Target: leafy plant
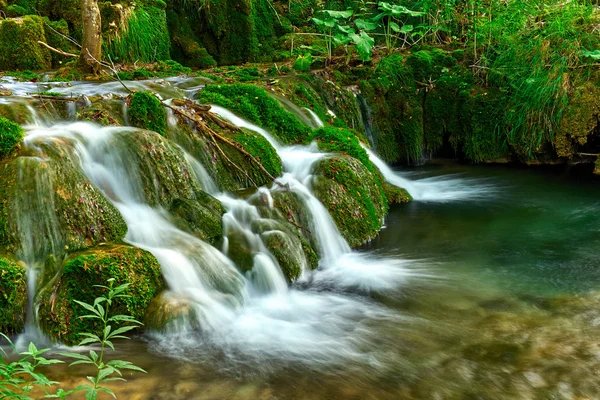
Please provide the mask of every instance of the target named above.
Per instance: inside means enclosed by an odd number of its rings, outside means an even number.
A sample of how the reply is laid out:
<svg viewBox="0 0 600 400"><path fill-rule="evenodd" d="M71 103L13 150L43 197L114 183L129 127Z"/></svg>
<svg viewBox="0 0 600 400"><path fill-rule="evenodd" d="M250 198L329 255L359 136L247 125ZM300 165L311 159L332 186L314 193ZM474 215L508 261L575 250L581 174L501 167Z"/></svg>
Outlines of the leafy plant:
<svg viewBox="0 0 600 400"><path fill-rule="evenodd" d="M90 349L89 356L77 353L62 353L61 355L77 360L70 364L70 366L82 364L94 366L97 371L96 376L87 376L91 384L82 385L74 390L86 392L86 400L93 400L97 399L99 392L105 392L116 398L114 392L104 385L112 381L126 381L122 376L122 370L132 370L147 373L142 369L128 361L116 360L106 361L105 357L107 348L115 349L113 339L129 339L123 334L140 326L140 322L128 315L111 315L110 310L114 300L118 298L126 298L131 296L123 294L130 284L124 284L114 287L115 279L108 279L108 286L94 285L109 291L106 295L96 298L93 304L77 301L75 302L91 313L82 317L100 321L101 331L100 335L93 333L81 333L80 335L86 337L78 344L82 346L96 344L100 345L100 353ZM118 328L114 327L124 323L129 324Z"/></svg>
<svg viewBox="0 0 600 400"><path fill-rule="evenodd" d="M46 395L44 398L56 397L54 398L63 398L52 395L49 395L47 389L59 383L51 381L43 374L37 371L38 366L62 363L62 361L54 359L49 359L42 356L50 349L39 349L31 342L26 352L17 352L21 358L13 362L7 363L4 358L7 354L0 347L0 399L31 399L28 395L35 387L42 387ZM0 336L6 339L15 352L18 350L6 335L0 333ZM73 392L63 392L68 395Z"/></svg>
<svg viewBox="0 0 600 400"><path fill-rule="evenodd" d="M353 14L352 10L341 11L329 10L323 10L319 12L322 14L322 18L317 18L313 17L312 20L324 33L326 44L326 49L327 59L331 60L333 53L334 36L333 34L336 29L340 29L344 25L340 25L340 21L349 19Z"/></svg>
<svg viewBox="0 0 600 400"><path fill-rule="evenodd" d="M419 11L414 11L400 5L387 3L388 2L379 2L378 6L380 13L374 17L373 21L382 21L386 47L391 54L395 46L397 39L397 34L409 35L414 29L414 25L404 24L399 20L403 17L416 17L424 15L426 13Z"/></svg>
<svg viewBox="0 0 600 400"><path fill-rule="evenodd" d="M313 61L313 59L312 54L308 53L303 54L305 55L300 55L294 63L293 68L298 71L308 71Z"/></svg>

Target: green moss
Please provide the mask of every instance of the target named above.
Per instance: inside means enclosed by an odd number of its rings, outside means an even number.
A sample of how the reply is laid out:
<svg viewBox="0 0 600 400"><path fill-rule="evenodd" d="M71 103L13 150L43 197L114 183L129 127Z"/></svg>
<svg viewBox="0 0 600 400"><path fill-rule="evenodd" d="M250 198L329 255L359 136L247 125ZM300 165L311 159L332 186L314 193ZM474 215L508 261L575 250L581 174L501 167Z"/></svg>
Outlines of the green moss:
<svg viewBox="0 0 600 400"><path fill-rule="evenodd" d="M241 130L235 133L234 133L232 137L235 142L242 145L244 149L256 159L274 178L281 174L282 165L282 161L273 147L263 136L254 132L246 130Z"/></svg>
<svg viewBox="0 0 600 400"><path fill-rule="evenodd" d="M284 144L304 143L308 140L310 129L301 123L295 116L288 112L273 98L263 89L255 86L244 84L233 84L231 85L208 85L198 94L198 100L203 103L219 105L232 111L266 129Z"/></svg>
<svg viewBox="0 0 600 400"><path fill-rule="evenodd" d="M49 25L53 30L45 28L46 37L50 46L68 52L77 53L77 49L73 49L73 44L65 37L69 37L70 33L68 24L63 18L58 21L51 21L46 17L44 20L45 24ZM69 58L55 52L51 52L52 62L52 66L55 67L59 66L65 63Z"/></svg>
<svg viewBox="0 0 600 400"><path fill-rule="evenodd" d="M135 8L132 15L127 19L127 27L122 31L108 36L105 40L103 45L104 53L114 61L125 62L152 62L170 59L170 38L167 26L166 16L164 8L164 3L159 4L155 1L154 5L162 5L163 7L144 5Z"/></svg>
<svg viewBox="0 0 600 400"><path fill-rule="evenodd" d="M0 309L3 311L0 314L0 332L6 334L15 334L21 332L24 326L27 304L27 293L26 272L23 266L0 256Z"/></svg>
<svg viewBox="0 0 600 400"><path fill-rule="evenodd" d="M131 124L136 127L153 131L158 133L164 136L167 128L167 120L165 108L157 97L151 93L147 92L134 92L128 99L129 108L128 111L129 119Z"/></svg>
<svg viewBox="0 0 600 400"><path fill-rule="evenodd" d="M410 195L405 189L397 187L388 183L384 183L383 186L384 193L389 205L396 204L404 204L412 201L412 197Z"/></svg>
<svg viewBox="0 0 600 400"><path fill-rule="evenodd" d="M598 118L600 115L600 87L591 82L577 88L572 95L566 108L561 123L560 130L555 139L555 147L558 156L571 158L577 151L578 147L584 146L588 141L589 136L599 126Z"/></svg>
<svg viewBox="0 0 600 400"><path fill-rule="evenodd" d="M324 127L313 132L311 139L318 141L319 147L323 152L331 152L347 154L359 160L368 171L373 172L376 170L370 160L366 151L360 144L359 140L353 132L347 129L331 127Z"/></svg>
<svg viewBox="0 0 600 400"><path fill-rule="evenodd" d="M169 211L178 217L176 221L177 225L186 231L190 232L200 239L209 243L214 246L218 246L222 243L223 232L222 217L225 212L225 210L219 201L206 193L202 195L197 195L198 200L178 199L174 200Z"/></svg>
<svg viewBox="0 0 600 400"><path fill-rule="evenodd" d="M328 79L327 75L322 76L317 72L306 77L307 80L318 94L325 105L325 109L328 115L323 121L338 127L345 127L356 130L358 132L363 132L363 128L359 106L353 93L345 88L337 85ZM331 115L328 110L332 111L334 116Z"/></svg>
<svg viewBox="0 0 600 400"><path fill-rule="evenodd" d="M125 125L122 109L122 102L118 101L104 101L100 102L97 102L90 107L83 109L77 110L77 118L83 120L93 122L105 126L121 126Z"/></svg>
<svg viewBox="0 0 600 400"><path fill-rule="evenodd" d="M123 245L105 245L79 253L73 254L65 261L60 276L43 288L37 299L39 310L39 323L41 328L51 339L70 345L77 344L81 339L80 332L90 332L99 333L100 326L96 320L80 318L89 312L74 302L76 300L93 303L96 298L106 293L104 289L95 287L93 285L105 285L108 279L114 278L117 284L131 283L126 292L130 297L117 299L111 307L112 314L128 314L139 320L143 319L146 310L152 299L160 293L165 287L161 274L160 266L152 254L142 249Z"/></svg>
<svg viewBox="0 0 600 400"><path fill-rule="evenodd" d="M326 207L341 233L353 248L373 239L381 228L383 220L387 211L387 202L383 189L378 182L376 175L367 170L360 161L348 156L337 156L327 158L320 162L315 170L316 179L313 183L313 190L316 196Z"/></svg>
<svg viewBox="0 0 600 400"><path fill-rule="evenodd" d="M267 231L261 235L263 242L277 261L282 272L287 281L291 283L300 277L303 270L308 266L302 244L296 236L284 233L283 231Z"/></svg>
<svg viewBox="0 0 600 400"><path fill-rule="evenodd" d="M42 259L49 254L61 255L67 252L90 247L102 242L123 240L128 228L117 210L94 185L90 183L80 170L79 160L72 158L71 148L56 142L51 146L46 143L35 143L41 147L47 158L20 157L6 162L0 166L0 247L11 254L18 251L29 252ZM30 239L35 233L35 241Z"/></svg>
<svg viewBox="0 0 600 400"><path fill-rule="evenodd" d="M119 132L119 148L111 150L120 153L120 157L132 180L137 185L136 192L143 193L143 198L137 199L153 206L162 206L169 209L175 199L194 199L203 192L195 179L191 179L193 172L186 160L182 150L158 134L150 131Z"/></svg>
<svg viewBox="0 0 600 400"><path fill-rule="evenodd" d="M27 16L25 17L12 19L0 20L0 70L17 70L21 69L42 70L47 70L51 68L51 60L50 51L45 47L39 44L38 41L46 41L43 18L35 16Z"/></svg>
<svg viewBox="0 0 600 400"><path fill-rule="evenodd" d="M15 147L23 140L24 136L24 131L20 126L13 122L3 117L0 117L0 159L5 156L12 152Z"/></svg>

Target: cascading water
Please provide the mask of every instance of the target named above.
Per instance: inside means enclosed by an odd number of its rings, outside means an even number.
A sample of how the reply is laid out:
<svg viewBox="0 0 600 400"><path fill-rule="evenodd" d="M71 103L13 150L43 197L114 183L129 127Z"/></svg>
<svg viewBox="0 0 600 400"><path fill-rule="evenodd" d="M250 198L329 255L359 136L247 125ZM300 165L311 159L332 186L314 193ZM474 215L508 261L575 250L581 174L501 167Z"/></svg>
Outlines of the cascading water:
<svg viewBox="0 0 600 400"><path fill-rule="evenodd" d="M352 251L325 208L310 190L313 166L327 155L318 151L317 145L284 147L268 132L215 105L212 110L235 125L252 130L264 136L277 151L283 161L285 172L270 190L261 187L257 195L266 195L270 200L270 194L283 189L292 191L301 199L310 215L311 230L316 234L320 256L319 270L302 274L302 290L288 287L275 259L252 228L252 223L262 218L250 201L240 200L218 191L218 187L201 163L189 154L181 152L192 173L191 177L207 192L218 198L227 210L223 220L225 237L229 231L242 232L250 246L253 256L252 268L243 276L227 256L227 244L222 252L173 225L169 212L146 202L132 161L120 151L124 136L137 131L127 128L103 128L87 123L60 124L47 128L39 124L28 128L27 145L35 152L37 142L59 138L66 139L72 143L84 173L115 205L127 223L128 228L127 241L154 254L161 265L170 292L163 296L165 301L184 302L191 310L170 325L167 331L153 335L155 347L173 355L205 354L212 349L228 360L253 360L263 366L265 360L280 359L326 366L332 363L343 363L349 360L372 363L372 355L361 352L361 347L373 339L368 325L374 321L395 319L399 316L367 300L336 292L340 289L352 288L367 291L384 291L392 289L411 276L426 276L422 268L417 269L412 261L379 257L373 254ZM92 89L84 84L58 90L92 94ZM118 87L114 84L105 84L98 90L111 92ZM323 125L314 113L309 112L316 126ZM385 169L386 179L391 180L394 174ZM198 88L193 86L182 90L194 93ZM162 90L163 98L169 98L170 90Z"/></svg>

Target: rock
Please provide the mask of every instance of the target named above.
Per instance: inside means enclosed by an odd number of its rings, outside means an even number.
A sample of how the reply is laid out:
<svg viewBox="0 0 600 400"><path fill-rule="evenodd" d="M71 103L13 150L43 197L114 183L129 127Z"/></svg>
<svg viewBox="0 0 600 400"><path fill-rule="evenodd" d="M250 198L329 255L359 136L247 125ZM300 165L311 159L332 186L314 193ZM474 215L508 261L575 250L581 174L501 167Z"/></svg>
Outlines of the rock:
<svg viewBox="0 0 600 400"><path fill-rule="evenodd" d="M21 332L24 327L27 304L28 298L27 293L26 272L24 266L6 258L0 256L0 310L3 310L0 314L0 333L9 334L15 334Z"/></svg>
<svg viewBox="0 0 600 400"><path fill-rule="evenodd" d="M292 282L299 278L303 271L308 270L308 263L305 256L302 245L298 237L290 232L285 232L281 230L270 230L260 234L265 245L276 259L284 276L288 282Z"/></svg>
<svg viewBox="0 0 600 400"><path fill-rule="evenodd" d="M175 215L179 217L175 222L180 228L213 245L219 248L223 238L223 230L222 217L225 212L225 210L219 201L206 193L198 193L197 199L193 200L187 199L177 199L173 201L170 210Z"/></svg>
<svg viewBox="0 0 600 400"><path fill-rule="evenodd" d="M44 21L42 17L30 15L30 16L0 20L0 70L8 71L13 70L48 70L52 68L50 51L45 47L39 44L38 41L47 42L44 27Z"/></svg>
<svg viewBox="0 0 600 400"><path fill-rule="evenodd" d="M383 191L374 174L368 171L360 161L350 156L341 155L326 158L319 162L315 169L315 179L313 183L313 191L316 197L322 202L329 212L341 233L352 247L357 247L375 238L382 226L383 220L387 211L387 204Z"/></svg>
<svg viewBox="0 0 600 400"><path fill-rule="evenodd" d="M75 300L91 303L99 296L106 293L104 289L98 288L93 285L107 285L108 279L115 279L115 285L127 283L131 284L124 293L132 297L118 298L111 307L111 314L127 314L138 320L142 320L152 299L162 291L165 286L161 273L160 265L151 253L135 247L124 245L102 245L69 256L65 261L58 276L42 288L37 299L39 322L40 327L51 339L70 345L77 344L81 339L79 332L89 332L98 333L98 327L94 320L80 318L90 313L75 302Z"/></svg>

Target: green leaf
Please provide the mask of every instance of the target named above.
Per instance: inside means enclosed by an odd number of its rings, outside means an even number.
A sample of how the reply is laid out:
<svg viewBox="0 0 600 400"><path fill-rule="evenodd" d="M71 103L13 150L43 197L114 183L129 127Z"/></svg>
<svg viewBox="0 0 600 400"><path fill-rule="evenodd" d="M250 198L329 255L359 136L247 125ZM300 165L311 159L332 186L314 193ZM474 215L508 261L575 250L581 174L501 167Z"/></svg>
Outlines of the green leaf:
<svg viewBox="0 0 600 400"><path fill-rule="evenodd" d="M127 332L137 328L137 326L126 326L119 328L110 333L111 334L107 337L109 338L120 337L119 335L120 335Z"/></svg>
<svg viewBox="0 0 600 400"><path fill-rule="evenodd" d="M336 44L339 45L346 45L350 43L352 41L349 35L343 34L337 34L339 35L335 35L333 39ZM351 31L351 35L356 33L352 32Z"/></svg>
<svg viewBox="0 0 600 400"><path fill-rule="evenodd" d="M338 25L337 28L342 32L347 34L356 32L354 30L354 29L349 26L345 25L344 26Z"/></svg>
<svg viewBox="0 0 600 400"><path fill-rule="evenodd" d="M87 303L76 300L74 300L76 303L83 307L87 310L93 313L98 316L101 316L95 308L91 305Z"/></svg>
<svg viewBox="0 0 600 400"><path fill-rule="evenodd" d="M116 399L117 398L113 391L108 388L104 387L100 387L99 389L104 392L109 394L114 398Z"/></svg>
<svg viewBox="0 0 600 400"><path fill-rule="evenodd" d="M376 29L379 26L375 23L370 21L366 21L362 19L357 19L354 21L356 26L358 29L368 31Z"/></svg>
<svg viewBox="0 0 600 400"><path fill-rule="evenodd" d="M88 400L97 400L98 392L95 388L89 388L87 392L86 391L86 395L85 399Z"/></svg>
<svg viewBox="0 0 600 400"><path fill-rule="evenodd" d="M306 54L299 56L293 65L293 68L298 71L306 71L310 70L310 65L312 64L313 60L312 54L308 53L304 53ZM120 330L115 331L116 332Z"/></svg>
<svg viewBox="0 0 600 400"><path fill-rule="evenodd" d="M414 30L414 26L412 25L403 25L400 31L400 33L407 34L413 31Z"/></svg>
<svg viewBox="0 0 600 400"><path fill-rule="evenodd" d="M600 50L588 51L589 50L584 50L581 52L583 57L587 57L591 58L595 60L600 60Z"/></svg>
<svg viewBox="0 0 600 400"><path fill-rule="evenodd" d="M370 61L372 53L372 49L375 42L373 38L369 36L366 32L362 31L361 30L360 34L349 35L356 46L359 55L359 59L363 61Z"/></svg>
<svg viewBox="0 0 600 400"><path fill-rule="evenodd" d="M312 20L315 24L319 26L323 26L327 27L332 28L334 27L336 23L335 19L322 19L314 18L313 16Z"/></svg>
<svg viewBox="0 0 600 400"><path fill-rule="evenodd" d="M352 10L341 11L329 10L322 10L321 12L326 14L333 18L338 19L346 19L350 18L353 14Z"/></svg>
<svg viewBox="0 0 600 400"><path fill-rule="evenodd" d="M397 23L393 22L389 22L389 26L394 32L399 33L401 31L400 27Z"/></svg>

